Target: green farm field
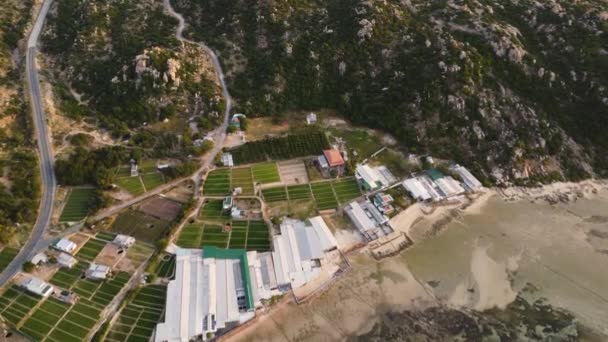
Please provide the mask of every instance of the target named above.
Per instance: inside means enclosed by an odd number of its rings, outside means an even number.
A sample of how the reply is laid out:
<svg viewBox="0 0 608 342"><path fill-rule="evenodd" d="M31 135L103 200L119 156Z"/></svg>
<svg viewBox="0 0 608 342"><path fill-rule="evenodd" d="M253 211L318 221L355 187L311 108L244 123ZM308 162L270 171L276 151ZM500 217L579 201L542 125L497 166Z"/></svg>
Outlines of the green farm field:
<svg viewBox="0 0 608 342"><path fill-rule="evenodd" d="M232 228L230 232L223 232L222 226L210 224L191 224L184 226L176 242L177 245L184 248L203 248L209 246L213 246L221 248L240 248L249 250L266 251L270 250L270 235L268 227L263 221L232 221Z"/></svg>
<svg viewBox="0 0 608 342"><path fill-rule="evenodd" d="M68 196L67 200L59 219L60 222L73 222L82 220L88 214L91 203L94 197L94 188L72 188Z"/></svg>
<svg viewBox="0 0 608 342"><path fill-rule="evenodd" d="M280 182L280 178L277 166L277 164L273 162L268 163L260 163L252 165L251 170L252 168L253 178L256 183L266 184L269 183Z"/></svg>

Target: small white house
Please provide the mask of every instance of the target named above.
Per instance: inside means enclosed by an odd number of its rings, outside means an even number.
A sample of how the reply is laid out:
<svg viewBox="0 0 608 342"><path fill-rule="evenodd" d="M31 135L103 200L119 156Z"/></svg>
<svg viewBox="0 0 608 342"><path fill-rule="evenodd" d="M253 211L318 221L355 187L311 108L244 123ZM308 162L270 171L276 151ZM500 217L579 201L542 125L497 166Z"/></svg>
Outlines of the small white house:
<svg viewBox="0 0 608 342"><path fill-rule="evenodd" d="M133 178L134 177L138 176L138 166L137 162L133 159L131 159L130 162L130 174Z"/></svg>
<svg viewBox="0 0 608 342"><path fill-rule="evenodd" d="M37 254L31 259L31 263L37 266L41 264L49 262L48 261L48 256L43 252L41 252Z"/></svg>
<svg viewBox="0 0 608 342"><path fill-rule="evenodd" d="M133 237L127 235L119 234L118 234L113 241L114 244L120 246L118 247L128 248L132 246L136 241Z"/></svg>
<svg viewBox="0 0 608 342"><path fill-rule="evenodd" d="M57 262L60 266L64 267L71 268L77 264L78 260L70 255L69 255L65 253L60 253L57 257Z"/></svg>
<svg viewBox="0 0 608 342"><path fill-rule="evenodd" d="M47 297L52 294L54 289L53 286L37 278L32 277L25 280L20 285L28 291L32 293L43 297Z"/></svg>
<svg viewBox="0 0 608 342"><path fill-rule="evenodd" d="M55 249L71 254L76 249L77 245L73 242L68 239L64 238L59 239L54 245L52 245Z"/></svg>
<svg viewBox="0 0 608 342"><path fill-rule="evenodd" d="M227 152L228 153L224 153L221 158L223 165L227 167L233 167L234 165L233 157L232 154Z"/></svg>
<svg viewBox="0 0 608 342"><path fill-rule="evenodd" d="M317 115L315 113L311 112L306 117L306 119L307 125L311 125L316 123L317 121Z"/></svg>
<svg viewBox="0 0 608 342"><path fill-rule="evenodd" d="M107 277L110 272L110 268L109 266L93 263L91 263L91 264L86 272L86 276L91 279L99 280L103 280L107 278Z"/></svg>

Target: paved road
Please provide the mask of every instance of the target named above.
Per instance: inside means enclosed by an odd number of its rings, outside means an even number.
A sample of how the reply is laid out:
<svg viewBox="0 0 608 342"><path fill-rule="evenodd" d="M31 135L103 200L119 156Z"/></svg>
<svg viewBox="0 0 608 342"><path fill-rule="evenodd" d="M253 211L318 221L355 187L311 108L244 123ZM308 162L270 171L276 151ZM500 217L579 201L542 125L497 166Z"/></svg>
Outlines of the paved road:
<svg viewBox="0 0 608 342"><path fill-rule="evenodd" d="M38 146L42 186L42 193L38 216L29 239L19 253L0 275L0 285L2 285L14 276L21 268L22 264L30 258L38 241L42 238L46 227L49 225L51 217L56 186L56 181L53 169L53 159L52 146L49 141L49 137L45 114L42 107L41 95L36 64L37 43L52 0L45 0L38 15L29 38L26 56L26 73L28 82L28 86L37 141Z"/></svg>

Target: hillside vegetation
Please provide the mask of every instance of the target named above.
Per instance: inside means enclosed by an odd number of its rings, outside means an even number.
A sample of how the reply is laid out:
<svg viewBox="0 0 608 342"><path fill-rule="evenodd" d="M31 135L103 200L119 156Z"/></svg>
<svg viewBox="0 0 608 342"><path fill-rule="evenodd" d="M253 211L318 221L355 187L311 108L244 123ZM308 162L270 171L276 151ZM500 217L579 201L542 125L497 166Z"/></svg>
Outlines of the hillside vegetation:
<svg viewBox="0 0 608 342"><path fill-rule="evenodd" d="M23 64L24 51L19 48L19 42L24 37L32 9L33 1L29 0L10 0L3 2L0 11L0 243L5 244L14 236L17 229L26 229L35 221L38 205L40 186L38 166L33 144L31 119L24 92L22 76L24 71Z"/></svg>
<svg viewBox="0 0 608 342"><path fill-rule="evenodd" d="M204 41L220 52L220 58L229 71L229 85L241 111L249 115L278 115L289 109L334 108L354 122L391 131L409 152L426 153L452 159L473 167L480 176L497 182L506 181L528 184L565 178L575 180L591 176L607 176L608 126L608 14L605 1L531 0L506 1L483 0L392 1L322 0L208 0L204 1L172 0L173 5L190 26L187 34L191 39Z"/></svg>

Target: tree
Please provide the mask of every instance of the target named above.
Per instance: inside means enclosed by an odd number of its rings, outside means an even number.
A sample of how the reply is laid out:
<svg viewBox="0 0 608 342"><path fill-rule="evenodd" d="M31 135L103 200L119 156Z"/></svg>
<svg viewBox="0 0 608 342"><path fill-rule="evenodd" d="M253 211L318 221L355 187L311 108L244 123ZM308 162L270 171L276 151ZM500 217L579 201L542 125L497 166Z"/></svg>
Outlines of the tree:
<svg viewBox="0 0 608 342"><path fill-rule="evenodd" d="M35 269L35 265L32 262L28 261L24 263L22 267L24 272L31 273Z"/></svg>

